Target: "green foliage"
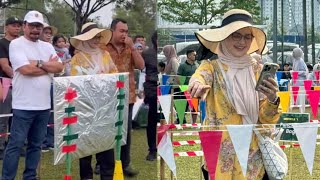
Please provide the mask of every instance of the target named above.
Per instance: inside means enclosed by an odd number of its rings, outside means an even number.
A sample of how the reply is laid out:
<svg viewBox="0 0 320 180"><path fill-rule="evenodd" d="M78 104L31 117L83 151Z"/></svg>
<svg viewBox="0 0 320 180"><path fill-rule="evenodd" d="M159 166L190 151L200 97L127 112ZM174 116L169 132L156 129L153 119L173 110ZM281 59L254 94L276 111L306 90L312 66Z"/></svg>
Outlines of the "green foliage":
<svg viewBox="0 0 320 180"><path fill-rule="evenodd" d="M149 40L150 42L150 38L156 27L155 28L156 16L156 1L154 0L133 0L121 5L116 6L114 18L121 18L126 20L128 24L129 32L130 36L142 35L146 37L148 42Z"/></svg>
<svg viewBox="0 0 320 180"><path fill-rule="evenodd" d="M22 0L0 0L0 8L5 8L13 4L16 4L20 2Z"/></svg>
<svg viewBox="0 0 320 180"><path fill-rule="evenodd" d="M231 9L235 8L244 9L248 11L253 14L254 19L257 21L260 16L260 9L257 3L257 1L253 0L235 0L231 1L227 0L222 0L219 4L213 0L194 0L186 1L182 0L178 1L174 0L162 0L158 2L158 9L160 12L163 19L167 21L172 22L179 24L188 23L194 23L200 25L206 25L212 22L221 16L225 12Z"/></svg>
<svg viewBox="0 0 320 180"><path fill-rule="evenodd" d="M26 1L20 1L22 2L11 6L8 8L7 15L8 17L13 16L19 17L19 18L23 19L27 11L34 10L36 10L40 12L44 15L45 20L49 24L58 28L59 33L61 33L67 36L73 35L74 23L73 18L73 14L71 10L64 2L52 0L41 1L37 0L30 0ZM25 3L28 2L28 4Z"/></svg>

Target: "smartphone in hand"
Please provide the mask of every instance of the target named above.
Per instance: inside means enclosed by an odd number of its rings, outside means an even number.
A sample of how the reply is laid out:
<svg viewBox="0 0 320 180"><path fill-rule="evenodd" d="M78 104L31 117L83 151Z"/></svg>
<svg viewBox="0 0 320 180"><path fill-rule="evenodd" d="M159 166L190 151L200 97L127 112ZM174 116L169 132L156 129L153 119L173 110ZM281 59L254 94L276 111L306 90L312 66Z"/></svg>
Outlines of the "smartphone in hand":
<svg viewBox="0 0 320 180"><path fill-rule="evenodd" d="M261 72L255 88L255 90L259 91L258 90L258 88L260 85L265 86L265 83L264 85L263 80L270 78L268 77L275 78L276 71L279 69L279 65L274 63L265 63L263 66L263 68Z"/></svg>

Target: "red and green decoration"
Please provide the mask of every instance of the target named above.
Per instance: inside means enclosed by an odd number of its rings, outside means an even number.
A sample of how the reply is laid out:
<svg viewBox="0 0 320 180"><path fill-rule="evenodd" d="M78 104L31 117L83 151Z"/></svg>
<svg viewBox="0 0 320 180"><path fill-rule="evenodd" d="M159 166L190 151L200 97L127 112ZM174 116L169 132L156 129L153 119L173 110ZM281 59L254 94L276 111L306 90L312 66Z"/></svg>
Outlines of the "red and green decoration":
<svg viewBox="0 0 320 180"><path fill-rule="evenodd" d="M75 115L73 115L74 110L75 112L75 108L72 104L72 101L77 97L77 93L73 88L69 87L66 92L64 98L67 102L69 106L65 108L65 112L67 116L63 118L63 122L62 123L67 126L67 134L63 137L63 141L67 142L65 143L67 144L62 147L62 153L66 153L66 173L64 176L64 180L72 180L71 169L72 164L71 157L71 153L75 152L77 148L76 144L72 144L72 140L78 139L78 134L72 134L72 130L71 126L72 124L76 124L79 118Z"/></svg>
<svg viewBox="0 0 320 180"><path fill-rule="evenodd" d="M117 134L115 138L116 142L116 153L115 166L113 180L124 180L122 165L121 159L121 145L122 135L123 115L125 102L124 85L124 75L119 75L119 79L116 83L116 87L119 89L117 97L118 101L117 112L118 110L118 119L115 125L117 128Z"/></svg>

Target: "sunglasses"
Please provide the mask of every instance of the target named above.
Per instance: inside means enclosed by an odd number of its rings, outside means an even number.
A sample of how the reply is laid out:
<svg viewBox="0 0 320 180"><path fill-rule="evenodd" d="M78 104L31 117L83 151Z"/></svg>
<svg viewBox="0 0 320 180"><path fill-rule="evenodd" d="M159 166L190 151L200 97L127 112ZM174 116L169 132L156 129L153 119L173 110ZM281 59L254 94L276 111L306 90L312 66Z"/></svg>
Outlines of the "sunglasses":
<svg viewBox="0 0 320 180"><path fill-rule="evenodd" d="M235 32L231 34L232 39L235 41L241 41L242 37L245 41L250 41L255 37L251 34L249 34L243 35L239 33Z"/></svg>

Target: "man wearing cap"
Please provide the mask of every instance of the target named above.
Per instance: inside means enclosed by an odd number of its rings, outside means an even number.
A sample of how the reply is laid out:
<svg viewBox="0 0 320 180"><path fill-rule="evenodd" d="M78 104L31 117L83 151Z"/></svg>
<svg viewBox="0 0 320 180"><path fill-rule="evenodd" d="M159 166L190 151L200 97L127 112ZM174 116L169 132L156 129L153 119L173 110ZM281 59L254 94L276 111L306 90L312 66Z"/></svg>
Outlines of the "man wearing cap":
<svg viewBox="0 0 320 180"><path fill-rule="evenodd" d="M63 70L63 66L51 44L38 40L43 29L43 15L37 11L29 11L25 16L23 26L24 35L14 40L10 43L9 50L10 61L12 65L13 73L12 97L13 121L11 128L11 132L8 145L7 145L3 162L2 176L2 180L11 180L15 178L19 161L19 157L20 149L23 145L25 140L28 139L26 159L25 162L25 169L23 175L23 179L36 179L36 169L40 160L41 145L45 136L50 110L50 86L52 79L52 73L58 73Z"/></svg>
<svg viewBox="0 0 320 180"><path fill-rule="evenodd" d="M122 146L121 151L121 160L122 162L124 175L129 176L134 176L138 174L138 172L134 170L130 167L130 149L131 141L132 119L132 111L134 103L136 99L135 86L134 73L134 69L138 69L142 70L144 67L144 61L142 57L139 52L135 49L134 44L132 40L128 35L128 26L126 21L122 19L114 19L111 24L111 28L113 31L113 35L111 41L105 46L101 48L107 50L110 54L119 72L129 72L129 105L128 122L127 141L126 145ZM113 150L109 150L109 156L108 160L110 164L114 163L114 157Z"/></svg>
<svg viewBox="0 0 320 180"><path fill-rule="evenodd" d="M11 17L6 20L5 25L5 37L0 40L0 83L1 83L2 78L10 78L10 80L13 76L13 73L10 61L9 60L9 46L10 42L18 37L19 37L19 33L21 32L22 21L20 20L16 17ZM4 102L0 100L0 114L7 114L11 113L12 91L11 87L10 87L7 95L4 99L6 100ZM7 133L9 117L5 117L0 119L0 133ZM5 138L0 138L0 160L4 159L3 158L5 146Z"/></svg>

